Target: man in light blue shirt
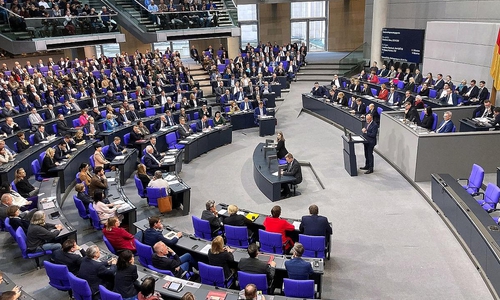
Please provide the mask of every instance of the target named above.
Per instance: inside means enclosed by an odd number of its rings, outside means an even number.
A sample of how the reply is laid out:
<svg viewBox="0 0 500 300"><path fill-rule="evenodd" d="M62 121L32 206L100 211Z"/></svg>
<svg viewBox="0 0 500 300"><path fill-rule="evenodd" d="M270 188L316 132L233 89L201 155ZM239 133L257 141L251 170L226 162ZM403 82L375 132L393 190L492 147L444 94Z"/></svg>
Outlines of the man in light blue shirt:
<svg viewBox="0 0 500 300"><path fill-rule="evenodd" d="M154 3L154 0L150 0L150 2L148 6L147 7L149 12L151 13L150 18L153 23L158 24L158 19L156 14L159 10L158 6Z"/></svg>

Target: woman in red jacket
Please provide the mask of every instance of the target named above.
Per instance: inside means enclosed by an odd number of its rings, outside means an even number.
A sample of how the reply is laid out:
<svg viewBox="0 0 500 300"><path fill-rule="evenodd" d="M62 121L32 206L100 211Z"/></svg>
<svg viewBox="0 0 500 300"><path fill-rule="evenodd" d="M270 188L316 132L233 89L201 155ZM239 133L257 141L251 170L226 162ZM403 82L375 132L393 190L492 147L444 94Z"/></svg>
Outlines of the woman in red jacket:
<svg viewBox="0 0 500 300"><path fill-rule="evenodd" d="M136 249L134 241L134 235L131 234L124 229L119 227L120 223L119 219L116 217L112 217L107 220L106 226L103 230L103 235L108 239L110 243L116 251L125 250L129 250L136 253Z"/></svg>
<svg viewBox="0 0 500 300"><path fill-rule="evenodd" d="M378 98L381 100L387 101L389 92L388 89L387 89L385 84L382 84L381 87L381 89L378 95Z"/></svg>
<svg viewBox="0 0 500 300"><path fill-rule="evenodd" d="M274 206L271 211L271 217L267 216L263 223L266 231L276 233L280 233L282 236L282 241L285 246L286 253L293 245L293 241L291 238L286 236L286 231L294 231L295 227L287 221L280 218L281 212L281 206Z"/></svg>

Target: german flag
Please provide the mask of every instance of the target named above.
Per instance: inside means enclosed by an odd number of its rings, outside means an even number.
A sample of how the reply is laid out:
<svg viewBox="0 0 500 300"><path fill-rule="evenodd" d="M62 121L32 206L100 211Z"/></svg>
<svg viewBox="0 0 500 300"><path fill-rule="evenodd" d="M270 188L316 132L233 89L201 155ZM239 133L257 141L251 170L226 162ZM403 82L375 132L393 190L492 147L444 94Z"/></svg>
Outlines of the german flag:
<svg viewBox="0 0 500 300"><path fill-rule="evenodd" d="M499 30L496 42L494 49L491 66L490 73L494 81L494 86L497 91L500 91L500 28Z"/></svg>

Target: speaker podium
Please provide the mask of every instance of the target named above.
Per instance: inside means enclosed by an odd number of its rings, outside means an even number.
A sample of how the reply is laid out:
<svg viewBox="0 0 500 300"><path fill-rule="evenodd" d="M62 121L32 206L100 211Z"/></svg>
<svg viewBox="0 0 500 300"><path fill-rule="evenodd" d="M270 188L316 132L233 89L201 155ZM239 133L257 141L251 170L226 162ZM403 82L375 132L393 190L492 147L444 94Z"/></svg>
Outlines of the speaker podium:
<svg viewBox="0 0 500 300"><path fill-rule="evenodd" d="M342 135L343 143L343 149L344 165L345 169L350 176L357 176L358 174L357 170L357 166L355 150L355 144L360 143L364 143L367 141L361 136L356 135L352 136L348 136Z"/></svg>

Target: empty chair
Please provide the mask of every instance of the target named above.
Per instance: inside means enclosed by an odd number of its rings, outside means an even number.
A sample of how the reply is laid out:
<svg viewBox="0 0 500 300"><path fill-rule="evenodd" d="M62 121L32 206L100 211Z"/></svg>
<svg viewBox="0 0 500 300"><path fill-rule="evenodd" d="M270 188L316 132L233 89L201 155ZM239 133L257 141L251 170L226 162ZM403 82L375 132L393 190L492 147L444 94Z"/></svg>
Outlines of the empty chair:
<svg viewBox="0 0 500 300"><path fill-rule="evenodd" d="M148 265L152 265L152 261L153 251L151 246L142 243L136 239L134 240L136 247L137 254L139 257L139 261L143 267L148 267Z"/></svg>
<svg viewBox="0 0 500 300"><path fill-rule="evenodd" d="M153 107L149 107L145 109L145 116L148 117L154 116L156 113L155 108Z"/></svg>
<svg viewBox="0 0 500 300"><path fill-rule="evenodd" d="M325 244L325 237L323 236L312 236L301 234L299 236L299 242L303 245L304 249L303 257L318 258L325 258L326 249Z"/></svg>
<svg viewBox="0 0 500 300"><path fill-rule="evenodd" d="M213 266L200 262L198 262L199 271L199 275L201 278L201 284L207 284L213 286L229 288L234 282L234 276L231 276L227 279L225 279L223 267Z"/></svg>
<svg viewBox="0 0 500 300"><path fill-rule="evenodd" d="M90 219L90 215L88 214L86 209L82 201L75 195L73 195L74 202L77 209L80 217L84 219Z"/></svg>
<svg viewBox="0 0 500 300"><path fill-rule="evenodd" d="M192 123L191 125L190 123L190 128L192 129L194 133L197 132L196 125L196 123Z"/></svg>
<svg viewBox="0 0 500 300"><path fill-rule="evenodd" d="M125 146L131 145L130 144L130 133L126 133L123 137L124 142Z"/></svg>
<svg viewBox="0 0 500 300"><path fill-rule="evenodd" d="M405 86L404 81L401 81L397 83L397 88L401 90L404 89L404 84Z"/></svg>
<svg viewBox="0 0 500 300"><path fill-rule="evenodd" d="M49 285L61 291L68 291L71 298L72 294L70 283L68 276L69 271L66 265L61 265L52 263L48 261L44 261L44 265L47 275L49 278Z"/></svg>
<svg viewBox="0 0 500 300"><path fill-rule="evenodd" d="M77 300L92 300L93 297L92 292L89 285L87 281L79 278L74 275L73 274L68 272L68 277L71 288L73 292L73 297Z"/></svg>
<svg viewBox="0 0 500 300"><path fill-rule="evenodd" d="M194 112L193 117L194 120L198 120L199 118L199 112Z"/></svg>
<svg viewBox="0 0 500 300"><path fill-rule="evenodd" d="M107 236L103 235L103 240L107 247L110 252L116 255L117 254L114 248L106 237Z"/></svg>
<svg viewBox="0 0 500 300"><path fill-rule="evenodd" d="M92 168L93 170L95 167L95 163L94 156L93 154L89 157L89 161Z"/></svg>
<svg viewBox="0 0 500 300"><path fill-rule="evenodd" d="M99 285L99 289L101 300L123 300L122 296L119 294L108 290L108 289L101 285Z"/></svg>
<svg viewBox="0 0 500 300"><path fill-rule="evenodd" d="M35 143L34 134L30 134L28 138L28 141L32 147Z"/></svg>
<svg viewBox="0 0 500 300"><path fill-rule="evenodd" d="M378 107L377 110L378 114L381 115L383 111L383 108L382 107Z"/></svg>
<svg viewBox="0 0 500 300"><path fill-rule="evenodd" d="M6 219L5 217L4 223L5 227L7 230L15 240L16 238L16 232L10 224L10 219L8 216Z"/></svg>
<svg viewBox="0 0 500 300"><path fill-rule="evenodd" d="M266 274L253 274L240 271L238 271L238 278L240 289L244 289L246 285L252 283L256 285L257 289L257 290L262 291L263 294L268 294L268 289L269 289L268 285L267 276Z"/></svg>
<svg viewBox="0 0 500 300"><path fill-rule="evenodd" d="M459 181L466 180L466 184L462 187L470 194L478 193L480 188L481 188L485 173L483 168L477 164L473 164L471 172L468 179L462 178L456 180Z"/></svg>
<svg viewBox="0 0 500 300"><path fill-rule="evenodd" d="M134 175L134 179L138 194L141 198L145 198L147 197L143 185L141 181L137 176L138 175Z"/></svg>
<svg viewBox="0 0 500 300"><path fill-rule="evenodd" d="M98 215L94 208L92 203L90 203L89 206L89 215L91 219L92 223L92 226L97 230L102 230L104 226L101 223Z"/></svg>
<svg viewBox="0 0 500 300"><path fill-rule="evenodd" d="M283 254L284 254L284 249L282 241L282 237L280 233L275 233L264 231L266 230L259 229L259 240L261 248L261 251L270 253Z"/></svg>
<svg viewBox="0 0 500 300"><path fill-rule="evenodd" d="M34 258L38 268L40 267L39 258L40 257L46 255L52 254L51 250L42 251L40 252L28 253L26 243L26 236L22 228L18 227L15 233L15 238L17 243L21 250L23 258L27 259L31 259Z"/></svg>
<svg viewBox="0 0 500 300"><path fill-rule="evenodd" d="M373 88L371 88L371 92L374 97L378 97L377 96L378 92L377 94L377 89Z"/></svg>
<svg viewBox="0 0 500 300"><path fill-rule="evenodd" d="M195 236L206 240L212 240L214 234L211 229L209 221L205 220L203 220L195 216L192 216L193 227L195 232Z"/></svg>
<svg viewBox="0 0 500 300"><path fill-rule="evenodd" d="M432 131L435 131L437 127L438 121L438 117L436 113L433 113L434 120L432 128Z"/></svg>
<svg viewBox="0 0 500 300"><path fill-rule="evenodd" d="M249 244L248 234L248 230L246 226L238 226L224 225L224 230L226 237L226 241L227 245L242 248L247 248Z"/></svg>
<svg viewBox="0 0 500 300"><path fill-rule="evenodd" d="M483 199L475 200L487 211L493 211L495 210L500 198L500 188L494 184L492 183L488 183L488 184L483 194L483 192L476 193L476 195L483 195Z"/></svg>
<svg viewBox="0 0 500 300"><path fill-rule="evenodd" d="M171 132L166 135L166 142L168 146L169 149L182 149L186 146L177 143L177 137L175 132Z"/></svg>
<svg viewBox="0 0 500 300"><path fill-rule="evenodd" d="M314 280L296 280L285 278L284 281L284 292L286 297L302 298L306 298L313 299L315 295L314 284Z"/></svg>
<svg viewBox="0 0 500 300"><path fill-rule="evenodd" d="M168 195L166 189L164 188L147 187L146 190L146 192L148 200L148 205L157 207L158 205L158 198L165 197Z"/></svg>
<svg viewBox="0 0 500 300"><path fill-rule="evenodd" d="M433 89L432 88L429 92L429 98L434 98L432 99L436 98L437 94L437 91Z"/></svg>
<svg viewBox="0 0 500 300"><path fill-rule="evenodd" d="M57 124L52 124L52 129L54 134L57 135L58 135L58 133Z"/></svg>
<svg viewBox="0 0 500 300"><path fill-rule="evenodd" d="M74 119L72 122L74 128L80 127L80 123L79 119Z"/></svg>
<svg viewBox="0 0 500 300"><path fill-rule="evenodd" d="M42 175L41 173L41 169L39 161L36 159L34 160L33 160L31 164L32 172L34 175L36 180L41 182L42 181L45 179Z"/></svg>

